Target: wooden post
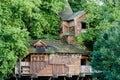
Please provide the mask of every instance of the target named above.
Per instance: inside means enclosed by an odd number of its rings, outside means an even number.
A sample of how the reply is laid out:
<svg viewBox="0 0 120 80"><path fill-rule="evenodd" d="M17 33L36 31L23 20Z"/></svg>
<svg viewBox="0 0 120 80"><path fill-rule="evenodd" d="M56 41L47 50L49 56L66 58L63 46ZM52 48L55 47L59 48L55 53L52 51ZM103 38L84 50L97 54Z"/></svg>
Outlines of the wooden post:
<svg viewBox="0 0 120 80"><path fill-rule="evenodd" d="M47 80L51 80L53 78L51 77Z"/></svg>
<svg viewBox="0 0 120 80"><path fill-rule="evenodd" d="M33 76L31 74L30 80L33 80Z"/></svg>
<svg viewBox="0 0 120 80"><path fill-rule="evenodd" d="M16 75L14 76L16 80L18 80L18 76Z"/></svg>
<svg viewBox="0 0 120 80"><path fill-rule="evenodd" d="M33 78L30 79L33 80Z"/></svg>
<svg viewBox="0 0 120 80"><path fill-rule="evenodd" d="M77 80L79 80L79 76L78 75Z"/></svg>
<svg viewBox="0 0 120 80"><path fill-rule="evenodd" d="M77 80L79 80L80 74L79 74L77 78Z"/></svg>
<svg viewBox="0 0 120 80"><path fill-rule="evenodd" d="M19 79L21 76L21 58L19 56Z"/></svg>
<svg viewBox="0 0 120 80"><path fill-rule="evenodd" d="M65 80L66 80L65 76L64 79Z"/></svg>
<svg viewBox="0 0 120 80"><path fill-rule="evenodd" d="M16 79L17 80L18 80L17 76Z"/></svg>
<svg viewBox="0 0 120 80"><path fill-rule="evenodd" d="M84 80L83 76L81 79L82 80Z"/></svg>

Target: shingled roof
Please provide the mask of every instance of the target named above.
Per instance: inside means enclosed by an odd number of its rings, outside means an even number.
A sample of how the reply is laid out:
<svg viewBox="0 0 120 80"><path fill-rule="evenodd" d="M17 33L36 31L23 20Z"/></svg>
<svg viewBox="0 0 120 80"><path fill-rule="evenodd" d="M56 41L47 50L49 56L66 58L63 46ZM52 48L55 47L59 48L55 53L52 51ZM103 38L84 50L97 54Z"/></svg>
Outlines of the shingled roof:
<svg viewBox="0 0 120 80"><path fill-rule="evenodd" d="M78 17L80 17L84 15L86 13L83 11L80 11L76 12L66 20L72 20Z"/></svg>
<svg viewBox="0 0 120 80"><path fill-rule="evenodd" d="M67 20L73 13L73 12L67 0L66 2L66 8L58 15L60 16L62 20Z"/></svg>
<svg viewBox="0 0 120 80"><path fill-rule="evenodd" d="M42 41L47 45L45 46L35 46L33 45L39 42L39 40L34 40L30 41L29 53L85 53L85 50L81 48L78 47L78 46L70 44L64 43L59 40L54 40L46 39L44 40L40 40Z"/></svg>

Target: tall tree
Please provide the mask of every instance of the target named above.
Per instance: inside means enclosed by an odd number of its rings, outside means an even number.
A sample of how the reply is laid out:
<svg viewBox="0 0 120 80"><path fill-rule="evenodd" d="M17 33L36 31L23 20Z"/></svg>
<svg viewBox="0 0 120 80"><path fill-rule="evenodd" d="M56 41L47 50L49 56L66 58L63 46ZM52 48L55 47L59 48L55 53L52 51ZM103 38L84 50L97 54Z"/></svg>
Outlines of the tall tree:
<svg viewBox="0 0 120 80"><path fill-rule="evenodd" d="M16 63L18 59L18 58L22 57L21 58L26 56L28 52L28 46L27 48L28 44L28 38L29 40L28 36L28 32L26 30L22 30L19 28L10 27L6 26L8 27L2 25L2 27L0 27L0 80L4 80L9 74L10 73L14 72L13 71L13 67L14 68Z"/></svg>
<svg viewBox="0 0 120 80"><path fill-rule="evenodd" d="M95 76L99 78L99 80L120 80L120 67L119 69L120 63L120 22L116 22L118 23L114 23L112 27L107 30L107 31L98 38L94 45L94 49L92 53L92 59L91 63L92 67L96 70L98 70L98 73L95 73Z"/></svg>

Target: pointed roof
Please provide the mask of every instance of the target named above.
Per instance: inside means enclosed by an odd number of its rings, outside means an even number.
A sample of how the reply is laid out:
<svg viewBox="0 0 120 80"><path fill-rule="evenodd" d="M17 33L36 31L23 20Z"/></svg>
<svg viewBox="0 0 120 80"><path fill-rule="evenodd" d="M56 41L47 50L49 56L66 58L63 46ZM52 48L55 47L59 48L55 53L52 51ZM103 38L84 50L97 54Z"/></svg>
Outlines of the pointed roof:
<svg viewBox="0 0 120 80"><path fill-rule="evenodd" d="M73 12L70 5L69 4L67 0L66 2L66 7L63 11L63 13L62 11L59 15L62 19L63 20L67 20L73 13Z"/></svg>
<svg viewBox="0 0 120 80"><path fill-rule="evenodd" d="M75 19L75 18L83 16L85 13L85 11L80 11L73 13L73 12L70 5L69 4L67 0L66 1L66 7L59 15L63 21L64 20L69 21Z"/></svg>

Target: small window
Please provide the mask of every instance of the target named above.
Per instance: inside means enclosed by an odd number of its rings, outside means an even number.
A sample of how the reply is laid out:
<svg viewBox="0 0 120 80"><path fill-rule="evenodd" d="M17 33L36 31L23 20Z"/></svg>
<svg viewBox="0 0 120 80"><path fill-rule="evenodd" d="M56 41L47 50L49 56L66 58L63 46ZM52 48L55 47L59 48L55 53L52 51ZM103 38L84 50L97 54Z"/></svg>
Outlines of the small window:
<svg viewBox="0 0 120 80"><path fill-rule="evenodd" d="M82 29L86 29L87 27L86 28L86 23L82 22L81 25L82 23Z"/></svg>
<svg viewBox="0 0 120 80"><path fill-rule="evenodd" d="M40 61L44 61L45 60L45 56L40 56L39 59Z"/></svg>
<svg viewBox="0 0 120 80"><path fill-rule="evenodd" d="M32 56L32 61L37 61L37 56Z"/></svg>
<svg viewBox="0 0 120 80"><path fill-rule="evenodd" d="M81 65L86 65L86 59L81 59Z"/></svg>

